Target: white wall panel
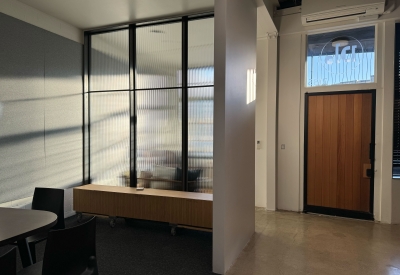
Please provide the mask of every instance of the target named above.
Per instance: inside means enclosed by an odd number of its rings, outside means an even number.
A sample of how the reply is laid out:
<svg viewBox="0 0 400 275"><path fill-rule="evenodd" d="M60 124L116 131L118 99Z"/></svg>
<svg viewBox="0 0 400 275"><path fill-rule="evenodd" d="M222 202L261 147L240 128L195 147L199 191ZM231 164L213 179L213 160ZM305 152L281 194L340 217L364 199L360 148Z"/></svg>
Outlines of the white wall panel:
<svg viewBox="0 0 400 275"><path fill-rule="evenodd" d="M214 184L213 225L213 271L222 274L229 269L254 233L255 227L255 215L254 210L255 194L255 102L246 103L247 71L256 67L257 10L254 1L232 0L220 0L215 2L215 83L214 116Z"/></svg>
<svg viewBox="0 0 400 275"><path fill-rule="evenodd" d="M255 176L256 180L255 193L255 206L266 208L267 206L267 123L268 86L268 38L257 39L257 80L256 103L256 138L255 142L260 141L260 148L256 147Z"/></svg>
<svg viewBox="0 0 400 275"><path fill-rule="evenodd" d="M45 136L46 181L43 184L47 186L53 186L57 185L63 187L80 184L82 181L82 61L82 45L53 34L46 31L44 39L45 43Z"/></svg>
<svg viewBox="0 0 400 275"><path fill-rule="evenodd" d="M293 35L280 37L279 44L279 78L278 123L278 162L277 167L278 171L277 178L277 208L284 210L299 211L299 196L300 146L299 142L300 132L300 94L301 90L300 67L300 59L301 37L300 33Z"/></svg>
<svg viewBox="0 0 400 275"><path fill-rule="evenodd" d="M0 13L0 36L7 39L0 39L0 103L1 107L0 118L0 178L0 203L15 201L21 201L32 196L35 186L44 186L66 188L80 183L82 179L82 50L82 45Z"/></svg>
<svg viewBox="0 0 400 275"><path fill-rule="evenodd" d="M278 70L278 42L277 37L271 37L268 41L268 82L267 111L267 135L266 140L267 152L267 210L276 210L277 206L276 196L277 190L277 118L277 114Z"/></svg>
<svg viewBox="0 0 400 275"><path fill-rule="evenodd" d="M0 0L0 12L8 15L48 31L62 36L79 43L83 44L83 31L67 23L49 15L18 1L12 0Z"/></svg>

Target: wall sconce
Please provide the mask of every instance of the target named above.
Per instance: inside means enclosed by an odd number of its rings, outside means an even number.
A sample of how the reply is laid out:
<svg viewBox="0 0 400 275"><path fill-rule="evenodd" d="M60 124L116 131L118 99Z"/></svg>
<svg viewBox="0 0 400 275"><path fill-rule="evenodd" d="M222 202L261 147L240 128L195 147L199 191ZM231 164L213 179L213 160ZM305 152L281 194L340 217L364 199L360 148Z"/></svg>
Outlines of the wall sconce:
<svg viewBox="0 0 400 275"><path fill-rule="evenodd" d="M256 100L256 70L254 69L248 69L247 72L247 104L248 104Z"/></svg>

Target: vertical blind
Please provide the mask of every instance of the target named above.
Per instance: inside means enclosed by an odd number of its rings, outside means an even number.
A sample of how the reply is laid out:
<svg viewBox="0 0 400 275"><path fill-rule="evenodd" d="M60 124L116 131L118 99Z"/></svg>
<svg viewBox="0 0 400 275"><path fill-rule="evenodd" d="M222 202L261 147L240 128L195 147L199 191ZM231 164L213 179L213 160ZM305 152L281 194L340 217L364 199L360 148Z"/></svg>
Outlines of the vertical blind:
<svg viewBox="0 0 400 275"><path fill-rule="evenodd" d="M400 24L396 24L395 48L394 77L394 121L393 130L394 134L393 139L393 176L400 176Z"/></svg>

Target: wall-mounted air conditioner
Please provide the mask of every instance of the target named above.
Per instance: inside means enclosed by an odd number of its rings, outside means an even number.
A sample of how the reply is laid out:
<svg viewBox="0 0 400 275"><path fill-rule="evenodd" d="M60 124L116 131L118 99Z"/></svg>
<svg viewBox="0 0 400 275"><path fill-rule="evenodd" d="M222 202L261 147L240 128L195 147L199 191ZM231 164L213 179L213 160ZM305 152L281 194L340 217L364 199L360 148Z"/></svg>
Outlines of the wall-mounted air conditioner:
<svg viewBox="0 0 400 275"><path fill-rule="evenodd" d="M302 22L304 26L310 25L327 23L340 21L354 19L361 20L359 21L377 19L385 10L385 0L302 0Z"/></svg>

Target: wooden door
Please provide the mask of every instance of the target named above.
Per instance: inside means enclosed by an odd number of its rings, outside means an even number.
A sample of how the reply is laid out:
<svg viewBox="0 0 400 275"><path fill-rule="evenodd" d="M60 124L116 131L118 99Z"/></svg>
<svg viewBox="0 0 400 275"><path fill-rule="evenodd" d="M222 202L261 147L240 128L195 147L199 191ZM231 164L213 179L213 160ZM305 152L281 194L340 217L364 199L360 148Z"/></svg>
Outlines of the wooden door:
<svg viewBox="0 0 400 275"><path fill-rule="evenodd" d="M373 179L372 172L374 148L370 145L374 143L373 138L374 118L373 114L374 92L349 93L307 94L306 99L305 172L305 211L368 219L372 219L372 197Z"/></svg>

